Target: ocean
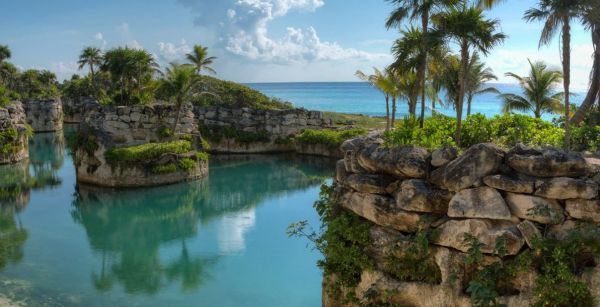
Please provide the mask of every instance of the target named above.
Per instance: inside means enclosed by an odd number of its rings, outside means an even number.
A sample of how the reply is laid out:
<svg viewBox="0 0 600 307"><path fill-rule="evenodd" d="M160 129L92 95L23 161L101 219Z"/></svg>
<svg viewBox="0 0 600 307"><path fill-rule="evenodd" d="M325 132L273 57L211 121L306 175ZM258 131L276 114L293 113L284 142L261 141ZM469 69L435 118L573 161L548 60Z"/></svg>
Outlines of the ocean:
<svg viewBox="0 0 600 307"><path fill-rule="evenodd" d="M386 111L384 97L382 93L372 87L368 83L362 82L308 82L306 83L254 83L246 85L262 92L268 96L291 102L295 106L311 110L328 111L376 116L384 116ZM496 94L483 94L475 97L472 104L472 113L480 113L490 116L501 113L502 107L502 102ZM520 86L513 84L497 84L488 84L497 88L500 92L521 94ZM398 105L397 116L401 118L409 113L406 101L399 101ZM451 116L455 116L455 110L450 106L441 106L436 103L436 111ZM576 92L572 99L573 103L580 104L586 94L582 92ZM552 119L554 115L546 114L544 119ZM427 115L431 115L431 110L427 108ZM427 103L430 108L431 103Z"/></svg>

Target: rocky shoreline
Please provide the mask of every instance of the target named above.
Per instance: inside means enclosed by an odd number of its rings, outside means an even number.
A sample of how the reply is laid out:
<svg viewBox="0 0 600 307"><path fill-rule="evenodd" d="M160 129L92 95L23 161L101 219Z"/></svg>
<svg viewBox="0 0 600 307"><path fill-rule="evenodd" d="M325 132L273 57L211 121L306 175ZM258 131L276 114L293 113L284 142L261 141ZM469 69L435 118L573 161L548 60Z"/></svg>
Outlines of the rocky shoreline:
<svg viewBox="0 0 600 307"><path fill-rule="evenodd" d="M19 102L14 102L4 107L0 107L0 138L1 142L0 155L0 164L15 163L23 160L29 158L28 143L30 129L26 122L25 112L21 103Z"/></svg>

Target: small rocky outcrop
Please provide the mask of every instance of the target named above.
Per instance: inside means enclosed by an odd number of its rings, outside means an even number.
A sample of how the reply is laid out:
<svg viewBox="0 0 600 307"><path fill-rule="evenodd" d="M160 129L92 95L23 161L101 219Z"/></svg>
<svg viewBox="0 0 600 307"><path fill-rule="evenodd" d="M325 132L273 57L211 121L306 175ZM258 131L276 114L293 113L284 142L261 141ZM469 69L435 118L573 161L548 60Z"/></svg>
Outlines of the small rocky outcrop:
<svg viewBox="0 0 600 307"><path fill-rule="evenodd" d="M24 111L25 109L27 123L32 127L34 132L53 132L62 130L63 124L63 115L62 102L58 97L54 99L36 100L28 100L23 103Z"/></svg>
<svg viewBox="0 0 600 307"><path fill-rule="evenodd" d="M79 97L75 98L69 97L65 97L61 98L64 117L64 123L71 123L73 124L80 123L82 119L82 115L87 105L96 105L99 103L96 99L89 97Z"/></svg>
<svg viewBox="0 0 600 307"><path fill-rule="evenodd" d="M29 128L26 123L26 119L24 110L20 102L14 102L9 104L6 106L0 107L0 164L14 163L26 159L29 155L28 150Z"/></svg>
<svg viewBox="0 0 600 307"><path fill-rule="evenodd" d="M336 164L335 187L331 200L334 211L359 216L368 227L370 239L365 252L373 265L355 274L360 277L355 286L336 289L358 300L353 303L337 298L330 291L340 277L333 273L324 275L324 306L402 305L419 306L471 306L467 290L471 276L465 262L475 249L482 253L480 266L508 260L531 250L542 238L564 240L585 221L600 225L599 162L576 153L550 149L535 149L519 146L507 152L491 144L474 145L457 158L451 149L446 148L430 153L424 149L413 146L386 148L378 137L363 137L346 141L341 148L345 157ZM533 291L539 271L532 267L505 280L506 292L499 293L496 303L514 306L531 306L537 299ZM591 274L575 277L593 288L589 291L599 300L597 287L589 283L598 276ZM593 267L592 272L600 271L600 267Z"/></svg>
<svg viewBox="0 0 600 307"><path fill-rule="evenodd" d="M95 104L87 106L84 111L75 150L75 160L78 182L109 187L136 187L162 185L200 178L206 176L208 172L207 155L203 151L197 125L190 105L184 105L180 112L176 130L174 128L177 111L175 106L158 104L152 105L120 106L104 106Z"/></svg>

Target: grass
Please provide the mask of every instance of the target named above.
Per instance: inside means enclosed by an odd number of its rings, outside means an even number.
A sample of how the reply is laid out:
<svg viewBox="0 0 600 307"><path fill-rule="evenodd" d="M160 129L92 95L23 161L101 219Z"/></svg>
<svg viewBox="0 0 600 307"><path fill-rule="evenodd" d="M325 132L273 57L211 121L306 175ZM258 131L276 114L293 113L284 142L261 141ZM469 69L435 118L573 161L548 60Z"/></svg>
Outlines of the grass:
<svg viewBox="0 0 600 307"><path fill-rule="evenodd" d="M180 154L188 152L192 150L192 144L188 141L181 140L162 143L150 143L137 146L117 148L110 149L106 151L105 156L107 160L112 163L138 163L147 161L158 158L164 154L170 153L175 154Z"/></svg>
<svg viewBox="0 0 600 307"><path fill-rule="evenodd" d="M319 130L305 129L302 133L295 137L295 140L300 143L307 144L320 144L325 145L331 148L337 148L346 140L367 134L367 130L362 128L353 128L355 129L341 130Z"/></svg>
<svg viewBox="0 0 600 307"><path fill-rule="evenodd" d="M365 115L359 114L352 114L332 112L324 112L324 116L327 118L331 118L334 125L338 127L342 127L353 126L362 128L367 129L386 129L386 121L385 117L373 117Z"/></svg>

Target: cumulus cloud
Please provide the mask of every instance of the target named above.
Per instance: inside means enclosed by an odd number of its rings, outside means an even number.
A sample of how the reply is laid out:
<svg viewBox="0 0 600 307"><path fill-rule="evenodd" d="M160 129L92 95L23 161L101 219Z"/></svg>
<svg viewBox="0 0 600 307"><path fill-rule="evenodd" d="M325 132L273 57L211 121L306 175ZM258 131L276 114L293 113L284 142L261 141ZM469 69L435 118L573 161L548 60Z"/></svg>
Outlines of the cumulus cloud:
<svg viewBox="0 0 600 307"><path fill-rule="evenodd" d="M375 54L351 48L346 48L335 42L322 41L313 27L303 29L288 27L283 37L273 38L269 33L269 24L274 20L285 16L292 11L300 11L311 12L325 5L324 0L222 0L217 2L210 0L177 0L183 5L192 10L196 15L195 24L204 28L212 29L222 34L216 39L223 44L226 50L234 54L255 60L277 63L355 59L370 60L386 56L382 54Z"/></svg>
<svg viewBox="0 0 600 307"><path fill-rule="evenodd" d="M57 61L59 62L54 62L51 64L52 68L51 70L56 73L59 80L64 79L68 79L74 74L78 73L79 69L79 65L74 61L65 62L61 61Z"/></svg>
<svg viewBox="0 0 600 307"><path fill-rule="evenodd" d="M159 48L158 53L159 58L166 61L170 62L179 60L183 58L184 56L192 51L192 49L184 39L182 39L179 45L169 42L159 42L158 45Z"/></svg>
<svg viewBox="0 0 600 307"><path fill-rule="evenodd" d="M95 41L99 43L101 45L101 49L105 49L107 45L107 41L104 39L104 35L100 32L99 32L94 35L94 37Z"/></svg>

